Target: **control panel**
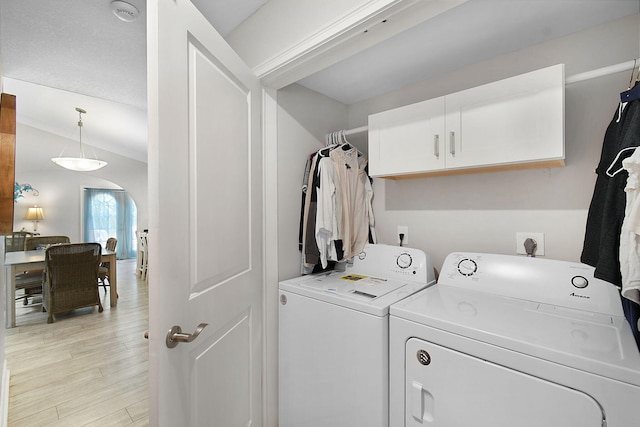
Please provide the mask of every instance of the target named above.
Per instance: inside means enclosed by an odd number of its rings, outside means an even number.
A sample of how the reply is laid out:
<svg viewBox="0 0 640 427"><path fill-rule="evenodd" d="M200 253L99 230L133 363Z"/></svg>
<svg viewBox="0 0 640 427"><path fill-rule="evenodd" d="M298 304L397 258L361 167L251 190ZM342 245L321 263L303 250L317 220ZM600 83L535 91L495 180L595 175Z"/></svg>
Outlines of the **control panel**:
<svg viewBox="0 0 640 427"><path fill-rule="evenodd" d="M620 312L620 301L617 288L613 285L594 277L594 268L585 264L537 258L492 254L468 253L452 253L445 260L439 280L438 285L459 287L481 292L496 294L536 302L602 313L616 314Z"/></svg>
<svg viewBox="0 0 640 427"><path fill-rule="evenodd" d="M350 273L359 274L393 280L412 281L410 282L425 283L435 280L433 268L430 257L421 250L413 248L395 246L379 244L368 244L359 255L353 258L353 265L349 266L346 271Z"/></svg>

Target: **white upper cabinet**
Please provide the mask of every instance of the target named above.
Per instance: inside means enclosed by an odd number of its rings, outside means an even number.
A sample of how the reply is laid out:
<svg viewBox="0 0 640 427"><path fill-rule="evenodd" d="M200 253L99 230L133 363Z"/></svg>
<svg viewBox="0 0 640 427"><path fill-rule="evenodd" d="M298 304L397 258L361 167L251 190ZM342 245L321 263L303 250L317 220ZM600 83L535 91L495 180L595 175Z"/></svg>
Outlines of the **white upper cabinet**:
<svg viewBox="0 0 640 427"><path fill-rule="evenodd" d="M536 167L564 166L564 64L559 64L551 67L454 93L446 96L375 114L369 116L369 171L372 176L396 178Z"/></svg>
<svg viewBox="0 0 640 427"><path fill-rule="evenodd" d="M444 96L369 116L369 160L370 174L374 174L372 169L375 165L375 176L411 173L418 171L442 170L445 166L445 154L443 150L443 143L445 135L445 101Z"/></svg>

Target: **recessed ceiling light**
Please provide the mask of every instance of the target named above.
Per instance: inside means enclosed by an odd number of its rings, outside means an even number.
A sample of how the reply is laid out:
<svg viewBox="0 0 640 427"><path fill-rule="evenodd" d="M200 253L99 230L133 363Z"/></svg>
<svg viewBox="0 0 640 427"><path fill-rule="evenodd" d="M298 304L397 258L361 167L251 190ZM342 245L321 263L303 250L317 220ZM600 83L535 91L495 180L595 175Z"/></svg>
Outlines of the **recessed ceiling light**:
<svg viewBox="0 0 640 427"><path fill-rule="evenodd" d="M138 18L139 12L137 8L129 3L124 1L116 0L111 2L111 7L112 11L116 17L125 22L133 22Z"/></svg>

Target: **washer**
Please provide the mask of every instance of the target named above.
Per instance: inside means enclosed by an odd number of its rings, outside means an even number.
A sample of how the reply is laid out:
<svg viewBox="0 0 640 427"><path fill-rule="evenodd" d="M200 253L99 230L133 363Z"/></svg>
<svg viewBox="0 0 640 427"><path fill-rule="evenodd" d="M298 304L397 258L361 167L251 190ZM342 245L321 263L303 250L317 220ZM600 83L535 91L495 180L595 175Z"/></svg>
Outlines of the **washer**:
<svg viewBox="0 0 640 427"><path fill-rule="evenodd" d="M627 427L640 424L640 356L629 325L624 317L617 289L611 284L594 278L592 267L577 263L491 254L455 253L446 257L438 283L392 306L390 321L390 425L454 427L464 426L573 427Z"/></svg>
<svg viewBox="0 0 640 427"><path fill-rule="evenodd" d="M436 282L429 257L422 250L377 244L367 246L345 270L300 277L280 282L279 340L279 427L352 427L356 426L379 427L388 426L388 306Z"/></svg>

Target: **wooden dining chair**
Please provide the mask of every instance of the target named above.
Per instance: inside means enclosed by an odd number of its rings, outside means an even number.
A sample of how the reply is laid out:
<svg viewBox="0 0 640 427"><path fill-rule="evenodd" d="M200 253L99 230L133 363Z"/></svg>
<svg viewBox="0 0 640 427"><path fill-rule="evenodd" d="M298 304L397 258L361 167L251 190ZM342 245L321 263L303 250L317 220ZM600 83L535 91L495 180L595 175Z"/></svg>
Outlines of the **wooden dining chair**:
<svg viewBox="0 0 640 427"><path fill-rule="evenodd" d="M16 298L16 300L23 298L23 305L28 305L29 299L36 295L42 294L43 270L33 270L24 273L16 277L16 289L24 289L24 294ZM22 245L20 250L36 250L54 244L70 243L70 238L67 236L46 236L34 235L31 233L26 233L22 239Z"/></svg>
<svg viewBox="0 0 640 427"><path fill-rule="evenodd" d="M70 243L70 240L68 236L31 236L25 238L24 245L24 251L32 250L43 249L50 245L66 243Z"/></svg>
<svg viewBox="0 0 640 427"><path fill-rule="evenodd" d="M5 253L7 252L24 251L24 242L27 237L33 237L33 233L24 231L15 231L10 234L5 236Z"/></svg>
<svg viewBox="0 0 640 427"><path fill-rule="evenodd" d="M148 271L148 254L147 250L148 240L148 232L137 232L138 243L137 248L138 254L136 274L140 276L142 280L146 280Z"/></svg>
<svg viewBox="0 0 640 427"><path fill-rule="evenodd" d="M42 293L42 281L43 279L42 270L37 270L33 271L26 271L16 274L16 290L22 289L24 292L14 299L17 301L22 299L24 305L28 305L29 301L29 298ZM33 233L24 231L15 231L10 234L5 236L5 253L12 252L23 251L25 239L33 236Z"/></svg>
<svg viewBox="0 0 640 427"><path fill-rule="evenodd" d="M98 278L103 287L106 293L106 286L109 286L108 281L109 283L109 262L101 262L99 269L99 274ZM115 251L117 244L117 238L113 237L108 238L105 246L106 250L111 251ZM106 279L107 283L104 283Z"/></svg>
<svg viewBox="0 0 640 427"><path fill-rule="evenodd" d="M103 311L98 289L96 285L98 278L98 272L101 258L102 246L98 243L77 243L56 245L47 248L45 254L45 270L43 288L43 307L48 313L47 323L53 323L55 314L85 307L99 306L99 313Z"/></svg>

